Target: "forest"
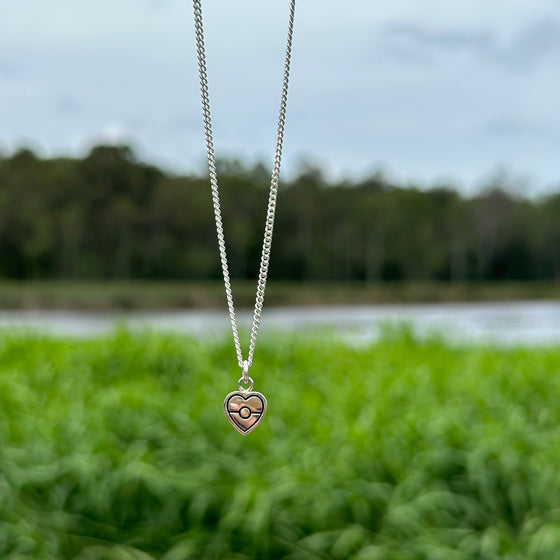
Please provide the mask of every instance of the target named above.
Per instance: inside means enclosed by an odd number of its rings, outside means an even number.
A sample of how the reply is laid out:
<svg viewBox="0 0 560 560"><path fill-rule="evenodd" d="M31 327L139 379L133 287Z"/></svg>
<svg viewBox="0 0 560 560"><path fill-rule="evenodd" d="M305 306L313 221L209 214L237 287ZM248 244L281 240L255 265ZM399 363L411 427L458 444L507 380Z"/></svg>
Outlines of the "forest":
<svg viewBox="0 0 560 560"><path fill-rule="evenodd" d="M560 192L538 199L522 197L496 182L470 198L462 195L451 185L438 185L428 189L394 184L378 173L363 181L327 181L319 168L308 167L281 185L269 275L275 280L393 282L403 280L435 280L452 282L522 280L560 281ZM82 158L40 158L27 148L0 157L0 279L217 279L221 276L208 178L203 175L180 176L139 161L130 147L98 145ZM270 171L262 164L247 166L238 161L222 160L218 163L224 224L233 278L255 278L260 256Z"/></svg>

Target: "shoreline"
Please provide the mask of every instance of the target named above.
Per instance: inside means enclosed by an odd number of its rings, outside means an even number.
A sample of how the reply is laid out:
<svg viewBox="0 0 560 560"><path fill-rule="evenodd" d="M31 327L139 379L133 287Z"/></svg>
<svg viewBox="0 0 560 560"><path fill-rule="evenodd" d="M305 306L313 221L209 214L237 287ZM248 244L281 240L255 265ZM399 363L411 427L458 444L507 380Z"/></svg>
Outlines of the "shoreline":
<svg viewBox="0 0 560 560"><path fill-rule="evenodd" d="M0 310L69 310L92 311L119 310L152 310L223 309L225 304L224 288L220 281L63 281L0 281ZM372 305L395 304L496 302L560 300L560 283L516 282L492 283L454 283L412 282L377 284L353 283L306 283L271 281L267 289L265 305L269 308L290 306L307 307L342 305ZM254 303L255 281L234 281L233 289L236 308L252 308Z"/></svg>

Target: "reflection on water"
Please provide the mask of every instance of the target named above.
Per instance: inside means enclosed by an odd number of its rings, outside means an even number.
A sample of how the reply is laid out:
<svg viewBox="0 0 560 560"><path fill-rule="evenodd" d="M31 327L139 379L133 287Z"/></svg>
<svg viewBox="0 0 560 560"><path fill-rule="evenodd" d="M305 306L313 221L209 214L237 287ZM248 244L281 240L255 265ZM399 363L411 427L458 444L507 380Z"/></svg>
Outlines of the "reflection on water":
<svg viewBox="0 0 560 560"><path fill-rule="evenodd" d="M437 332L454 341L475 341L505 344L517 343L536 344L560 343L560 302L554 301L530 302L457 304L396 305L316 307L311 308L295 307L265 309L262 324L262 333L278 330L299 330L328 329L353 341L366 341L376 338L383 323L408 323L420 336ZM103 332L112 328L119 322L124 323L131 328L151 328L185 332L196 335L207 335L222 334L229 329L229 319L226 312L196 310L142 313L99 313L62 311L0 312L0 327L22 327L42 330L58 335L84 336ZM251 321L250 311L239 312L239 322L246 327Z"/></svg>

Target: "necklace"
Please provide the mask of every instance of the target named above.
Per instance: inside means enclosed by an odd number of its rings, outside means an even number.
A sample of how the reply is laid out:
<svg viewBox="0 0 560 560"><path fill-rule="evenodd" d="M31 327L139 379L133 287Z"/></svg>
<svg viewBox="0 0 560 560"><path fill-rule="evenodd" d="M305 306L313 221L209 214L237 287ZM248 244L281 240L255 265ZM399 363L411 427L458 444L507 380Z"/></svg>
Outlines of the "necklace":
<svg viewBox="0 0 560 560"><path fill-rule="evenodd" d="M262 314L268 271L278 191L287 102L295 8L295 0L290 0L290 9L287 41L276 145L269 192L264 235L248 354L247 359L243 359L234 305L225 242L216 167L210 108L204 37L201 0L193 0L195 31L202 103L202 109L212 198L215 218L219 252L231 325L238 364L243 373L238 381L238 390L228 394L224 401L224 410L227 418L237 431L245 435L254 429L261 421L267 411L267 402L265 396L253 390L254 380L247 374L253 362L254 352Z"/></svg>

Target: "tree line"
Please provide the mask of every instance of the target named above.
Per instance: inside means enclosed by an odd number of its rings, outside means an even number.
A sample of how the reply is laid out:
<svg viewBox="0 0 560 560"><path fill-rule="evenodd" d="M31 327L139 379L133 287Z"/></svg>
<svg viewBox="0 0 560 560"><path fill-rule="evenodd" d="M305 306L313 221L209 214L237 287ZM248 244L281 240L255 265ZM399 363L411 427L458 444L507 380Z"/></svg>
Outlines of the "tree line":
<svg viewBox="0 0 560 560"><path fill-rule="evenodd" d="M560 280L560 192L535 200L515 195L496 183L474 197L464 197L449 185L423 189L393 184L379 174L362 181L327 182L319 170L311 167L281 186L269 274L272 279L306 281L357 281L440 280L447 281ZM221 275L208 179L203 176L177 176L137 160L129 146L95 146L85 158L40 158L27 148L0 158L0 279L215 279ZM223 216L232 276L238 278L255 278L259 264L270 173L262 164L248 167L235 160L218 162Z"/></svg>

